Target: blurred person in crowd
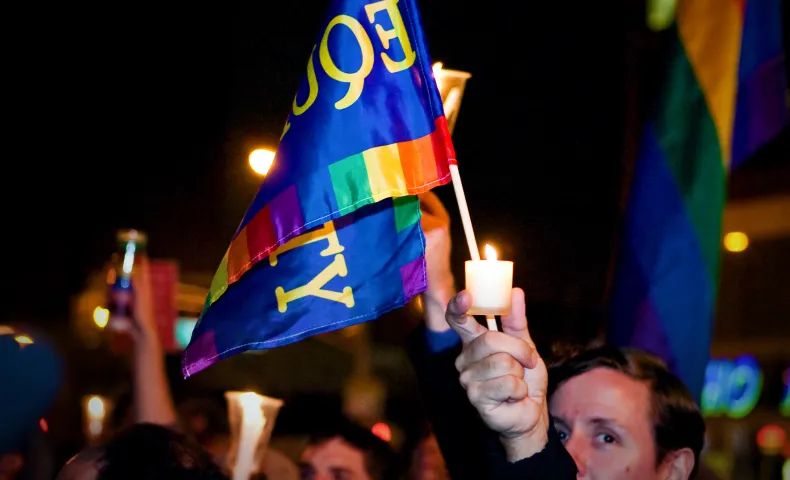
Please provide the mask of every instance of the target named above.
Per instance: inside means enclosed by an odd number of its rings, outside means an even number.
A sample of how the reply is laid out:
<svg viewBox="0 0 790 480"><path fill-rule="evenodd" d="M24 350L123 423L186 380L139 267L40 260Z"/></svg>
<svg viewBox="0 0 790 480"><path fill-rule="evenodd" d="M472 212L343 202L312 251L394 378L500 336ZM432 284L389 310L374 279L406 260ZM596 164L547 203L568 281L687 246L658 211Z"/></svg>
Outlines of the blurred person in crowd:
<svg viewBox="0 0 790 480"><path fill-rule="evenodd" d="M227 433L226 414L222 406L206 401L187 401L182 406L181 417L177 413L169 387L165 363L165 352L160 341L155 315L149 258L141 254L135 266L135 274L132 280L134 289L134 321L129 330L134 342L132 357L133 369L132 392L122 395L112 414L112 433L139 424L158 425L181 432L190 437L212 458L215 464L226 467L225 463L229 442ZM278 452L269 450L264 466L264 476L272 477L273 472L292 472L292 477L282 476L285 480L296 476L298 469L294 463ZM89 464L95 463L90 450L87 454Z"/></svg>
<svg viewBox="0 0 790 480"><path fill-rule="evenodd" d="M301 456L301 463L300 467L302 480L399 480L401 472L400 460L388 444L368 430L345 419L337 419L325 423L313 434Z"/></svg>
<svg viewBox="0 0 790 480"><path fill-rule="evenodd" d="M50 478L53 472L46 469L51 466L52 453L42 431L42 419L56 399L62 380L62 368L61 359L50 344L38 335L33 335L3 324L0 328L0 400L0 480Z"/></svg>
<svg viewBox="0 0 790 480"><path fill-rule="evenodd" d="M429 431L419 442L413 452L410 465L408 477L409 480L450 480L450 476L448 471L438 443L434 434Z"/></svg>
<svg viewBox="0 0 790 480"><path fill-rule="evenodd" d="M179 417L185 433L193 438L213 455L218 463L223 464L229 445L229 428L227 422L227 412L220 402L205 398L199 399L188 399L179 406Z"/></svg>
<svg viewBox="0 0 790 480"><path fill-rule="evenodd" d="M66 463L57 478L59 480L222 480L228 479L213 461L210 455L196 443L184 435L164 426L144 423L138 423L121 432L103 447L92 447L85 450Z"/></svg>
<svg viewBox="0 0 790 480"><path fill-rule="evenodd" d="M501 319L503 332L489 331L466 313L472 301L467 291L456 295L449 265L450 247L448 214L433 194L422 196L429 287L424 296L425 328L413 334L411 351L428 409L450 472L454 480L485 478L527 478L654 479L681 480L695 476L706 429L698 407L682 382L654 357L638 351L601 347L573 354L547 369L528 331L523 290L513 289L512 312Z"/></svg>

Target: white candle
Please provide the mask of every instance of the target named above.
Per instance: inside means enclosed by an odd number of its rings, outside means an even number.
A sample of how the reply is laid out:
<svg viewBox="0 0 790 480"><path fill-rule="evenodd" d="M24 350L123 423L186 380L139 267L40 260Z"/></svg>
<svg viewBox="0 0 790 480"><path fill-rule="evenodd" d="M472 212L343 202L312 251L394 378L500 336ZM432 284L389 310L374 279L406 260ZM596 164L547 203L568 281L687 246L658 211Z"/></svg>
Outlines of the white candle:
<svg viewBox="0 0 790 480"><path fill-rule="evenodd" d="M248 480L256 468L255 456L259 442L263 433L266 420L263 413L262 406L263 397L252 392L245 392L238 397L242 413L240 439L235 464L233 470L233 480Z"/></svg>
<svg viewBox="0 0 790 480"><path fill-rule="evenodd" d="M496 251L486 243L485 248L486 260L469 260L465 264L466 289L471 296L472 305L469 311L470 315L506 315L510 313L513 275L513 261L498 261Z"/></svg>
<svg viewBox="0 0 790 480"><path fill-rule="evenodd" d="M96 395L83 397L83 403L85 427L85 433L90 444L99 441L104 431L105 423L109 409L109 401L103 397Z"/></svg>

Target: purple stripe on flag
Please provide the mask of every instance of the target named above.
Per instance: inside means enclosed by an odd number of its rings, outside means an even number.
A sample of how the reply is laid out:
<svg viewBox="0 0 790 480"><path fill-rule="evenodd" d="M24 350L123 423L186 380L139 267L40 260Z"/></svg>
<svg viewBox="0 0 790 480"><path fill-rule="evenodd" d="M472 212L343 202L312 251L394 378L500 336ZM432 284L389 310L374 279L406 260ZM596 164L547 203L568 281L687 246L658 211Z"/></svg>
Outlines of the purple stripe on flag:
<svg viewBox="0 0 790 480"><path fill-rule="evenodd" d="M197 339L193 338L187 348L184 352L182 360L182 372L185 378L212 365L220 360L216 346L214 331L207 331Z"/></svg>
<svg viewBox="0 0 790 480"><path fill-rule="evenodd" d="M421 256L416 259L408 263L400 268L400 271L403 283L404 293L407 298L410 298L422 292L427 288L426 267L426 261L424 256Z"/></svg>
<svg viewBox="0 0 790 480"><path fill-rule="evenodd" d="M632 333L633 337L630 344L636 346L649 352L665 361L669 369L677 373L674 369L675 357L669 344L663 324L652 302L649 298L644 298L638 307L638 312L634 329Z"/></svg>
<svg viewBox="0 0 790 480"><path fill-rule="evenodd" d="M784 100L786 84L785 79L785 67L782 56L778 56L762 64L747 78L741 81L737 102L732 151L732 159L731 168L736 168L758 149L782 130L787 122L787 113Z"/></svg>
<svg viewBox="0 0 790 480"><path fill-rule="evenodd" d="M277 238L281 239L287 236L298 235L305 231L304 221L302 212L298 197L296 186L292 185L274 198L269 204L271 216Z"/></svg>

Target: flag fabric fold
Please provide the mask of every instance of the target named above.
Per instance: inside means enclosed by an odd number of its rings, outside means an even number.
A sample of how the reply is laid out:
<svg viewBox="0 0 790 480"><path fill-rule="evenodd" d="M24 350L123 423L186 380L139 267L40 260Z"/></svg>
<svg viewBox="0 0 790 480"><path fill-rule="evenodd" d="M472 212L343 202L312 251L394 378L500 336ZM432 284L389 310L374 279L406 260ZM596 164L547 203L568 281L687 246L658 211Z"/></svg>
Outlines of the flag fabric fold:
<svg viewBox="0 0 790 480"><path fill-rule="evenodd" d="M745 159L786 125L784 94L786 85L781 38L781 16L779 0L680 0L662 86L654 111L644 128L632 179L610 308L608 339L614 345L640 347L662 357L699 400L709 356L719 271L722 214L724 203L727 171Z"/></svg>
<svg viewBox="0 0 790 480"><path fill-rule="evenodd" d="M368 320L403 304L425 289L424 241L419 224L418 194L450 181L449 165L455 162L455 155L429 59L415 0L335 0L307 63L307 73L295 96L272 167L243 218L214 277L203 312L184 355L183 374L190 375L233 353L282 345L316 334Z"/></svg>

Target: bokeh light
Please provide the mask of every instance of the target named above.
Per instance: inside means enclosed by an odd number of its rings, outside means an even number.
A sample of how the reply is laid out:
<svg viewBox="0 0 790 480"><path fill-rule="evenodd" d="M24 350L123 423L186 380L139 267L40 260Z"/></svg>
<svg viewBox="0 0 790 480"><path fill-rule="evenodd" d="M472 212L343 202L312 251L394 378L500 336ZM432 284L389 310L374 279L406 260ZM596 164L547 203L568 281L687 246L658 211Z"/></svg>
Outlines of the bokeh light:
<svg viewBox="0 0 790 480"><path fill-rule="evenodd" d="M257 149L250 153L249 159L249 163L254 172L262 176L267 174L273 164L275 156L275 152L267 149Z"/></svg>
<svg viewBox="0 0 790 480"><path fill-rule="evenodd" d="M749 242L749 238L745 233L741 232L729 232L724 237L724 246L727 251L734 253L739 253L744 251L748 248Z"/></svg>

